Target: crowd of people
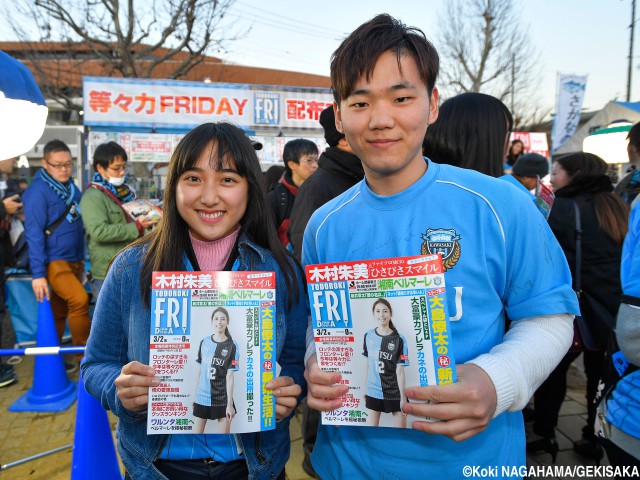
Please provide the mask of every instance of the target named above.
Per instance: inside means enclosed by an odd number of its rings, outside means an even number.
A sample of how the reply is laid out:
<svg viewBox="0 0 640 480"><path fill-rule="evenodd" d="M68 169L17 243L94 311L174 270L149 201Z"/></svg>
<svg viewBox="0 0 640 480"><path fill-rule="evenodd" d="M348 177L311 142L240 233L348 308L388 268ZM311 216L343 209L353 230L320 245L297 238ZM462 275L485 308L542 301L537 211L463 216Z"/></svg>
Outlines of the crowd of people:
<svg viewBox="0 0 640 480"><path fill-rule="evenodd" d="M526 464L526 452L548 452L554 462L559 448L555 433L569 367L580 354L584 354L588 416L575 452L599 462L606 453L611 465L640 465L640 374L634 366L640 365L640 214L637 169L615 190L604 159L582 151L553 157L552 163L538 153L525 151L521 140L509 141L514 119L505 104L490 95L469 92L438 103L439 56L422 31L380 14L353 31L331 56L331 76L334 104L319 115L328 147L321 153L313 141L300 138L285 143L283 167L270 181L261 171L253 143L242 130L228 123L208 123L192 129L177 145L169 162L161 221L129 215L122 206L136 197L126 180L127 152L114 141L98 146L93 155L93 178L83 193L74 185L70 148L56 139L45 146L41 168L23 194L5 180L0 208L3 262L8 263L10 219L23 207L33 291L38 301L50 299L59 338L68 324L74 345L87 345L82 370L87 390L120 419L117 429L118 449L128 478L285 478L284 468L289 455L289 420L300 402L303 410L304 471L319 478L412 478L417 474L459 479L464 465L520 467ZM319 413L341 408L348 389L339 373L320 370L308 321L309 308L302 266L425 254L424 233L430 228L447 228L461 245L458 256L448 262L445 273L459 381L448 385L416 386L397 380L398 399L389 406L368 389L367 408L375 425L384 411L403 427L407 415L414 418L411 429L328 426L319 422ZM277 427L269 432L232 434L229 425L237 414L232 393L237 347L228 330L230 312L220 307L210 315L214 334L201 341L198 362L203 364L193 411L198 423L197 433L185 435L147 435L148 389L161 383L149 360L151 277L154 271L217 271L221 270L276 271L276 358L282 371L264 387L275 396ZM385 339L398 347L404 339L393 326L391 304L380 298L371 311L380 325L367 333L366 357ZM550 171L555 198L548 220L536 207L536 192ZM637 123L628 134L630 164L640 168L640 127ZM218 384L207 374L204 365L220 348L226 351ZM84 283L85 240L89 250L91 291L97 301L92 320L89 316L89 295ZM611 361L626 356L626 371L607 379ZM0 387L16 381L10 366L2 366ZM533 435L526 439L524 421L532 421ZM206 423L215 423L218 433L204 433Z"/></svg>

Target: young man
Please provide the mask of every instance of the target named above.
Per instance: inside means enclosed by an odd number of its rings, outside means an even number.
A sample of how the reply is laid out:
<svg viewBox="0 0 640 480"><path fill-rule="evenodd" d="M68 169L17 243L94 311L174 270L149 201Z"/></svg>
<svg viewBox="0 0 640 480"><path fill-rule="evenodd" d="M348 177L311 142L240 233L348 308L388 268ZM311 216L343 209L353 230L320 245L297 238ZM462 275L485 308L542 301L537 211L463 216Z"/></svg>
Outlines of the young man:
<svg viewBox="0 0 640 480"><path fill-rule="evenodd" d="M303 234L309 219L316 209L345 191L363 179L364 171L360 160L353 153L343 133L339 132L336 128L334 111L332 105L321 112L320 121L324 131L324 137L328 146L320 156L318 160L318 170L299 188L299 194L291 212L288 234L294 254L299 261L301 257Z"/></svg>
<svg viewBox="0 0 640 480"><path fill-rule="evenodd" d="M121 249L144 233L145 229L156 223L143 216L134 222L128 214L122 209L121 205L135 199L135 194L125 182L127 155L124 149L114 141L97 146L93 159L94 175L80 202L86 232L91 263L92 289L93 296L97 299L110 262Z"/></svg>
<svg viewBox="0 0 640 480"><path fill-rule="evenodd" d="M300 138L286 142L283 152L283 158L286 170L281 180L269 193L269 200L276 223L279 239L283 245L288 246L289 242L287 232L290 221L290 217L299 188L318 168L318 146L310 140Z"/></svg>
<svg viewBox="0 0 640 480"><path fill-rule="evenodd" d="M525 439L521 408L564 355L572 340L572 317L579 312L566 260L545 221L526 197L494 179L469 170L433 163L421 156L421 145L428 125L436 120L438 114L436 81L439 65L438 55L420 30L409 28L387 15L379 15L353 32L333 54L331 68L336 123L363 164L366 179L319 209L311 218L304 235L303 264L311 264L425 254L443 249L448 300L452 323L452 343L456 358L458 383L442 386L408 386L403 412L414 417L413 429L321 426L312 457L312 464L322 479L379 477L400 479L420 477L463 478L463 466L496 467L500 476L502 466L525 466ZM319 370L312 338L308 338L306 372L309 406L325 412L339 407L348 387L340 384L340 375ZM513 321L509 331L504 333L505 314ZM419 421L426 416L437 421Z"/></svg>
<svg viewBox="0 0 640 480"><path fill-rule="evenodd" d="M25 214L25 227L29 253L29 259L33 277L32 286L37 300L50 299L59 339L62 337L67 319L74 345L86 345L90 327L89 308L89 297L82 284L84 273L84 234L79 205L81 195L72 178L72 157L68 146L60 140L52 140L46 144L43 152L42 169L35 174L33 182L23 194Z"/></svg>

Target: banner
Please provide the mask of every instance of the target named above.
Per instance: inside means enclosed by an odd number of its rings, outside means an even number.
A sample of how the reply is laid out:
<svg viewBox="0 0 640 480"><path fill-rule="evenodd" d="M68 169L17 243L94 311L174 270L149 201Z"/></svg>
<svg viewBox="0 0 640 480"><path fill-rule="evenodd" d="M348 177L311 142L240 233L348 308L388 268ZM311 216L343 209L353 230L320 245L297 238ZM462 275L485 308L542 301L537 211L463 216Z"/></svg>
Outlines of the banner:
<svg viewBox="0 0 640 480"><path fill-rule="evenodd" d="M287 128L320 130L319 115L328 106L332 105L333 98L328 88L319 88L233 84L209 84L188 81L95 77L83 77L83 94L84 124L90 126L133 127L165 128L187 130L206 122L228 121L248 130Z"/></svg>
<svg viewBox="0 0 640 480"><path fill-rule="evenodd" d="M554 152L570 139L576 130L580 120L581 112L586 86L587 76L569 75L558 73L558 81L556 105L556 113L554 119L552 131L552 152Z"/></svg>

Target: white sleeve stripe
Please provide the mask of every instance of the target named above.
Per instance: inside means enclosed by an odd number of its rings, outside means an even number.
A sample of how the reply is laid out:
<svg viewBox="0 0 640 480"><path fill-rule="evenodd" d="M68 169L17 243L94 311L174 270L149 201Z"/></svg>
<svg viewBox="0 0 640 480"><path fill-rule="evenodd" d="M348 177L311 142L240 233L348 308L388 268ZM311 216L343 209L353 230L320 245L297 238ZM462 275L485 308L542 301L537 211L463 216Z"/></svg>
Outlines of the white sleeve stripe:
<svg viewBox="0 0 640 480"><path fill-rule="evenodd" d="M332 211L328 213L318 227L316 231L315 238L316 246L318 242L318 236L320 231L324 224L329 218L332 215L354 200L360 195L360 191L358 191L354 196L339 206L339 207Z"/></svg>
<svg viewBox="0 0 640 480"><path fill-rule="evenodd" d="M467 191L483 199L487 204L492 211L500 228L503 240L506 240L506 238L502 224L498 215L490 201L485 197L481 194L468 188L454 182L447 181L441 180L436 180L436 184L437 183L449 184L457 187Z"/></svg>

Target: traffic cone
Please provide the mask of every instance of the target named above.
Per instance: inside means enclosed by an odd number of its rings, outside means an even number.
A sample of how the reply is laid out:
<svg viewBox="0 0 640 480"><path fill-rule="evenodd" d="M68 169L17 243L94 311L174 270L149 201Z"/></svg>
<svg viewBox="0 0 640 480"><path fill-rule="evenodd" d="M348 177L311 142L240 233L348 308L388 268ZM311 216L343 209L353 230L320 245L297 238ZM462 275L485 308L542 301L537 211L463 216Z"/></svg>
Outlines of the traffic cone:
<svg viewBox="0 0 640 480"><path fill-rule="evenodd" d="M122 476L117 458L107 413L98 401L86 392L81 372L78 388L78 396L72 461L71 480L121 480Z"/></svg>
<svg viewBox="0 0 640 480"><path fill-rule="evenodd" d="M76 383L68 380L66 373L63 358L59 355L36 356L34 364L33 386L7 409L13 412L58 412L66 410L71 407L76 398ZM52 310L48 300L44 300L38 303L38 324L36 344L39 347L52 347L59 346Z"/></svg>

